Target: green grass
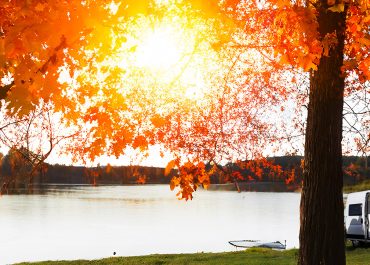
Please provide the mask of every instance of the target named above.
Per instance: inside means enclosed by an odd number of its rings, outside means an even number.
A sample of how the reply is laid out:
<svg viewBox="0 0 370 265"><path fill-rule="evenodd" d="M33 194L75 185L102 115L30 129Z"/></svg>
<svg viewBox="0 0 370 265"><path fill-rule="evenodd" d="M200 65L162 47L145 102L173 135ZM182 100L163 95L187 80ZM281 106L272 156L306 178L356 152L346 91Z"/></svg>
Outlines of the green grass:
<svg viewBox="0 0 370 265"><path fill-rule="evenodd" d="M370 180L365 180L357 184L353 185L348 185L344 186L343 191L345 193L357 192L359 191L370 190Z"/></svg>
<svg viewBox="0 0 370 265"><path fill-rule="evenodd" d="M98 260L53 261L49 261L33 263L20 263L17 265L25 265L29 264L38 265L85 265L89 264L110 265L212 265L234 265L238 264L249 265L295 265L297 261L298 250L294 249L285 251L278 251L267 249L252 248L244 251L235 252L213 253L182 254L164 255L155 255L132 257L115 257ZM370 248L357 248L347 247L346 256L347 254L347 265L364 265L369 264L370 258Z"/></svg>
<svg viewBox="0 0 370 265"><path fill-rule="evenodd" d="M33 263L31 264L44 265L48 264L59 265L69 265L74 264L79 265L96 264L119 265L117 264L132 265L171 265L214 264L224 265L225 264L238 264L257 265L264 264L268 265L283 264L285 265L296 264L296 257L297 250L280 251L276 251L268 249L248 249L250 250L235 252L213 253L181 254L161 255L155 255L132 257L115 257L98 260L88 261L84 260L72 261L60 261L52 262L48 261L39 263ZM31 263L20 263L23 265Z"/></svg>
<svg viewBox="0 0 370 265"><path fill-rule="evenodd" d="M369 246L360 248L356 248L350 247L347 246L346 253L347 261L347 265L365 265L370 264L370 248Z"/></svg>

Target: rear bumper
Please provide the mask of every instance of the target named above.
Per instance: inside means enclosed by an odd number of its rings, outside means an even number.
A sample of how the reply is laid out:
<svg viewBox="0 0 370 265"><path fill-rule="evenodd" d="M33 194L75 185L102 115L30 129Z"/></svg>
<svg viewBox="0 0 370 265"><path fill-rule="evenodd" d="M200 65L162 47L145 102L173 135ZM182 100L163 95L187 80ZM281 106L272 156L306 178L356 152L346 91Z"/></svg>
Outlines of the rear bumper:
<svg viewBox="0 0 370 265"><path fill-rule="evenodd" d="M350 240L354 239L352 240L366 240L365 236L363 235L347 234L346 235L346 239Z"/></svg>

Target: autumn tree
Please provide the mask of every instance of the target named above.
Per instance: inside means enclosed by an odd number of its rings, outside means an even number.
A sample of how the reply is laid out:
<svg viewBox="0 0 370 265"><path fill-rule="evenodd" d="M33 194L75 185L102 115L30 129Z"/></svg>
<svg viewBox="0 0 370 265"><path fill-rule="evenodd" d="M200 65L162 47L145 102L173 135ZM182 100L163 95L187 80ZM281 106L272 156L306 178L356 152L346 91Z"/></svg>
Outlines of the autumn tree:
<svg viewBox="0 0 370 265"><path fill-rule="evenodd" d="M2 174L1 183L1 187L0 192L1 194L5 193L9 193L20 192L28 187L28 180L29 174L32 169L32 165L30 163L25 157L35 156L35 154L28 153L24 148L21 149L11 148L8 153L2 160L1 169L1 176ZM21 155L25 153L25 156Z"/></svg>
<svg viewBox="0 0 370 265"><path fill-rule="evenodd" d="M230 1L239 19L245 27L246 39L236 45L250 50L254 49L269 59L274 67L273 73L287 65L309 72L309 99L305 139L305 157L303 186L301 204L301 219L299 264L345 264L343 226L343 207L342 188L343 184L342 163L342 134L343 106L344 94L356 89L355 82L364 83L369 77L369 21L367 17L369 10L367 1L326 1L299 1L284 1L248 2Z"/></svg>
<svg viewBox="0 0 370 265"><path fill-rule="evenodd" d="M27 1L7 1L0 4L1 43L0 50L2 86L0 95L19 116L25 115L36 106L39 98L53 103L56 111L61 111L69 123L89 129L88 136L70 149L76 156L87 162L105 153L119 157L128 147L147 153L148 146L158 144L171 151L174 156L167 169L177 166L180 174L172 180L171 187L180 187L179 196L188 200L199 185L208 185L210 173L220 164L232 161L242 162L265 156L269 151L283 148L283 141L302 136L302 129L305 125L305 153L303 186L301 203L300 264L344 264L343 206L342 197L342 115L344 97L361 90L367 95L369 87L364 85L369 78L369 2L365 0L339 0L199 1L125 1L121 3L110 1L53 1L31 0ZM305 118L304 106L308 103L307 122L296 123L289 113L302 114L299 118ZM367 146L366 137L361 140L361 146Z"/></svg>
<svg viewBox="0 0 370 265"><path fill-rule="evenodd" d="M342 161L342 130L344 94L357 89L355 83L364 83L369 77L369 23L368 14L369 10L367 1L328 1L279 1L249 2L229 1L236 17L244 26L245 38L239 38L234 45L247 50L253 50L270 61L270 69L263 79L268 81L270 85L273 81L271 73L284 73L284 69L289 71L288 66L305 71L309 73L309 98L305 139L305 153L303 186L301 204L301 219L299 264L345 264L343 224L343 203L342 190L343 184ZM245 75L255 77L264 72L258 67ZM275 81L274 91L280 89L279 83Z"/></svg>
<svg viewBox="0 0 370 265"><path fill-rule="evenodd" d="M7 105L5 103L0 110L2 119L0 119L0 141L1 145L9 150L9 154L7 160L8 168L14 168L7 173L5 184L16 181L27 186L31 189L34 182L34 178L40 173L40 177L45 169L45 160L63 143L78 137L84 131L80 128L71 126L67 129L61 118L61 115L54 113L53 108L51 104L40 101L37 106L26 115L19 116L14 114L11 110L7 109ZM18 175L22 175L21 181L15 179ZM8 165L18 165L12 167ZM24 167L20 167L23 163ZM66 142L64 148L66 148Z"/></svg>

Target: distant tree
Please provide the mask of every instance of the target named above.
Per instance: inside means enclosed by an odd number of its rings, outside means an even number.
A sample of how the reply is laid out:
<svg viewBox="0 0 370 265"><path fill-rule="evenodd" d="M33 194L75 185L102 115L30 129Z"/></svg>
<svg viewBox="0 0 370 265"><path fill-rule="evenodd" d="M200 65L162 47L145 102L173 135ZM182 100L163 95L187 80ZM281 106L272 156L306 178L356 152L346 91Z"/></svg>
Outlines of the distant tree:
<svg viewBox="0 0 370 265"><path fill-rule="evenodd" d="M82 131L77 127L67 129L63 127L60 116L53 112L52 105L40 102L38 106L27 114L20 117L16 115L13 116L6 108L2 108L2 114L4 119L0 121L0 142L4 146L10 149L9 153L6 159L7 163L7 176L10 182L20 174L24 184L31 188L36 175L42 175L46 169L45 161L58 146L62 143L77 137Z"/></svg>
<svg viewBox="0 0 370 265"><path fill-rule="evenodd" d="M11 148L8 153L3 159L1 166L2 184L1 188L0 193L5 193L20 192L20 189L27 189L29 182L30 175L32 171L32 165L28 159L29 158L38 156L30 152L24 148L17 149L15 148Z"/></svg>

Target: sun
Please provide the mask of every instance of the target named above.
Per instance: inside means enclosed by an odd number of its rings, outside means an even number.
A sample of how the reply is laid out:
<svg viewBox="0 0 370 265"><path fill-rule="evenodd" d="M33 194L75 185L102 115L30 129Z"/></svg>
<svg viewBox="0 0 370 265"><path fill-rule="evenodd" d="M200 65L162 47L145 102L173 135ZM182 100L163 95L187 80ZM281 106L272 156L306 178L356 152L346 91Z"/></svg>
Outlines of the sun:
<svg viewBox="0 0 370 265"><path fill-rule="evenodd" d="M212 49L211 41L204 31L205 26L199 17L199 24L195 17L179 16L174 14L159 18L151 16L138 18L125 25L125 32L121 35L117 35L117 40L123 40L117 51L111 53L106 59L106 66L112 68L116 66L123 71L119 71L122 84L117 88L122 94L138 91L143 94L148 93L148 98L154 98L167 99L172 102L187 101L201 102L205 95L212 89L215 82L219 83L217 77L214 73L220 73L219 69L223 66L219 63L217 51Z"/></svg>
<svg viewBox="0 0 370 265"><path fill-rule="evenodd" d="M184 55L183 54L186 43L181 37L175 30L174 28L167 26L162 26L149 30L143 34L142 42L138 44L137 51L136 64L140 67L145 67L150 68L156 70L165 70L179 63Z"/></svg>

